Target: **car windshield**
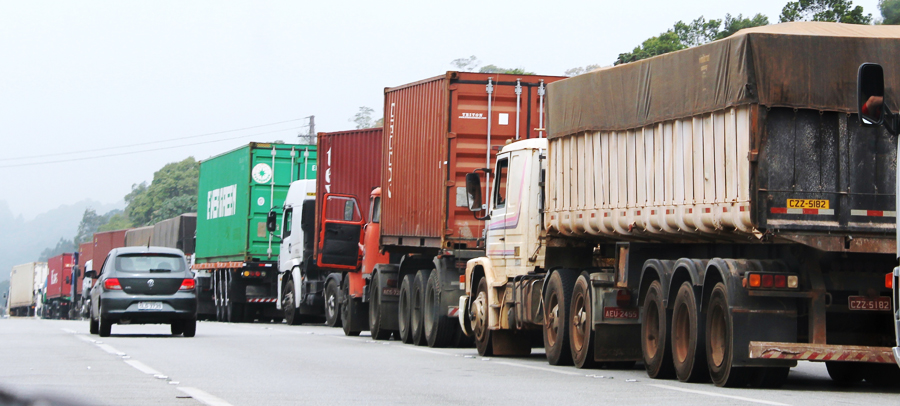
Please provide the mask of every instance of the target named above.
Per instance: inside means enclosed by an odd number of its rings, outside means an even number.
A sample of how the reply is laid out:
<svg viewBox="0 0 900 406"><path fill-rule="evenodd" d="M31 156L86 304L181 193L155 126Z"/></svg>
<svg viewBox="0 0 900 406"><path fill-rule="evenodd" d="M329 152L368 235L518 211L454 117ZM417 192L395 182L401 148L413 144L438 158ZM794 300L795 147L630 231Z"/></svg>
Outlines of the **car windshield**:
<svg viewBox="0 0 900 406"><path fill-rule="evenodd" d="M116 259L116 270L124 272L179 272L185 270L185 261L181 256L173 255L149 253L150 254L131 254L119 255Z"/></svg>

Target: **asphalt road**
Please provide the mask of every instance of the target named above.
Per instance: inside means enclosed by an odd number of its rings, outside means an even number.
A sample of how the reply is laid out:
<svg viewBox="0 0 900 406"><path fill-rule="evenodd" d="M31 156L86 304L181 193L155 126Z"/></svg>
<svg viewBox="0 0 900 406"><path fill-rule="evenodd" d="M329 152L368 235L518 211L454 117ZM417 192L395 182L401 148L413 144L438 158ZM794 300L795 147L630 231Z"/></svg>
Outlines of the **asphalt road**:
<svg viewBox="0 0 900 406"><path fill-rule="evenodd" d="M823 364L803 363L793 369L784 388L776 390L718 388L710 384L686 384L675 381L650 380L639 365L633 370L579 370L574 368L548 366L540 349L528 358L479 357L474 349L434 349L403 344L397 341L377 342L367 337L344 337L341 330L319 326L294 326L267 324L235 324L200 322L196 338L170 337L168 326L113 326L112 336L104 339L88 333L88 321L58 321L14 318L0 320L0 388L27 396L48 395L86 405L352 405L463 405L582 404L649 405L890 405L900 401L900 390L886 390L863 383L848 388L832 385Z"/></svg>

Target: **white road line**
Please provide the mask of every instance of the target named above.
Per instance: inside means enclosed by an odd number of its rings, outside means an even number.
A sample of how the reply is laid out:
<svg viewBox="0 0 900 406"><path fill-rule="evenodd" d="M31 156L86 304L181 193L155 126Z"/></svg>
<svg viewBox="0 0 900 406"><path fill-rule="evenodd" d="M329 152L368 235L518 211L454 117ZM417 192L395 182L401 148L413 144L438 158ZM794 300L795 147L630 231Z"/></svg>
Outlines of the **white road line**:
<svg viewBox="0 0 900 406"><path fill-rule="evenodd" d="M704 391L681 388L660 384L647 384L650 386L665 389L709 396L726 398L738 400L755 403L779 406L790 406L790 405L783 403L750 398L746 397L729 395L722 394Z"/></svg>
<svg viewBox="0 0 900 406"><path fill-rule="evenodd" d="M135 360L125 360L124 362L128 364L138 370L146 374L153 375L160 375L160 372L146 365L139 361Z"/></svg>
<svg viewBox="0 0 900 406"><path fill-rule="evenodd" d="M97 344L97 346L106 352L115 355L124 355L126 354L114 348L107 344Z"/></svg>
<svg viewBox="0 0 900 406"><path fill-rule="evenodd" d="M439 355L452 355L454 354L433 350L431 350L404 345L405 346L403 346L399 348L404 348L410 350Z"/></svg>
<svg viewBox="0 0 900 406"><path fill-rule="evenodd" d="M70 329L64 328L63 327L62 331L72 334L76 334L76 331Z"/></svg>
<svg viewBox="0 0 900 406"><path fill-rule="evenodd" d="M189 395L193 398L207 405L212 406L232 406L231 404L222 399L216 397L206 392L196 388L188 387L179 387L178 390L183 392Z"/></svg>
<svg viewBox="0 0 900 406"><path fill-rule="evenodd" d="M75 337L89 343L95 343L95 340L94 340L87 336L81 335L75 335Z"/></svg>
<svg viewBox="0 0 900 406"><path fill-rule="evenodd" d="M494 361L493 363L511 366L532 369L561 374L575 376L583 376L583 373L568 371L563 369L559 369L543 367L527 365L518 363L499 361Z"/></svg>

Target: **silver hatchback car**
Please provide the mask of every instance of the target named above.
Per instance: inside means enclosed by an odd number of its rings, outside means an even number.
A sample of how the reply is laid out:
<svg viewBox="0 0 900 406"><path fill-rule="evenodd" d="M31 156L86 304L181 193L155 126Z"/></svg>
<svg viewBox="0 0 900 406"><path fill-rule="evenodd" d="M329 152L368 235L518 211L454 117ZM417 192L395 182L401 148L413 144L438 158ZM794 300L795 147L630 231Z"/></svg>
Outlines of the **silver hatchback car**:
<svg viewBox="0 0 900 406"><path fill-rule="evenodd" d="M193 276L182 251L170 248L147 246L118 248L110 251L99 272L91 270L84 275L95 279L91 289L90 332L105 337L110 335L112 324L170 324L172 334L193 337L196 332L197 300Z"/></svg>

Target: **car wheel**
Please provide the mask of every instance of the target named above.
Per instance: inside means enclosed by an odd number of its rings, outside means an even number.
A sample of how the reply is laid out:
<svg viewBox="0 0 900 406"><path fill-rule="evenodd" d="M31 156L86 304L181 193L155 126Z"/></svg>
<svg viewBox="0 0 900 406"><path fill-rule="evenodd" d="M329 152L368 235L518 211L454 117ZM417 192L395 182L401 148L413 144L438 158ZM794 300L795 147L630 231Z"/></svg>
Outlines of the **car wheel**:
<svg viewBox="0 0 900 406"><path fill-rule="evenodd" d="M109 337L111 334L111 326L112 324L110 319L102 316L102 307L99 313L99 323L98 333L100 337Z"/></svg>
<svg viewBox="0 0 900 406"><path fill-rule="evenodd" d="M98 334L99 332L99 322L91 316L90 319L89 326L90 334Z"/></svg>
<svg viewBox="0 0 900 406"><path fill-rule="evenodd" d="M197 322L196 318L182 321L182 325L183 333L184 337L194 337L196 333L196 328Z"/></svg>
<svg viewBox="0 0 900 406"><path fill-rule="evenodd" d="M171 331L171 335L180 335L184 333L184 322L181 320L172 321L170 327Z"/></svg>

